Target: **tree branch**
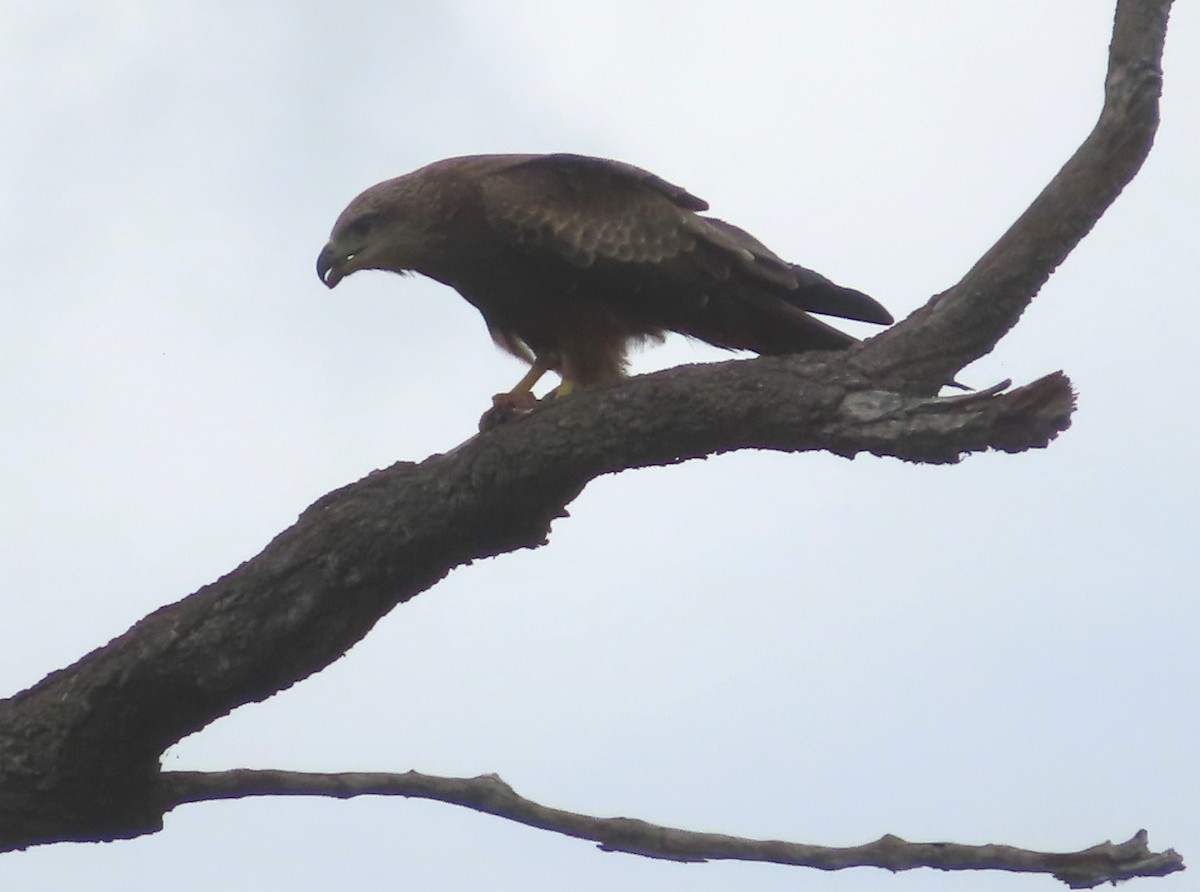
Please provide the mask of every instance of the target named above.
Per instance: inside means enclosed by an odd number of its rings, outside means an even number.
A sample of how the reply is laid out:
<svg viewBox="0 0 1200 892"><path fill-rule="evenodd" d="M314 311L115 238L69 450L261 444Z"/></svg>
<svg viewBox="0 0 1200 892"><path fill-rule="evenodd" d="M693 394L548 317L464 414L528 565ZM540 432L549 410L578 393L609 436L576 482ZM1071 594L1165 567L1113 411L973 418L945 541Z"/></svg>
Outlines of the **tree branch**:
<svg viewBox="0 0 1200 892"><path fill-rule="evenodd" d="M801 451L825 449L848 457L862 451L926 462L954 462L966 453L990 448L1014 451L1044 445L1067 425L1074 400L1067 379L1058 373L1017 391L964 401L901 396L877 390L848 371L843 355L806 359L772 359L680 368L562 400L417 465L401 462L320 499L258 556L182 601L157 610L114 641L0 706L0 849L103 831L120 837L158 829L162 820L154 793L159 755L171 744L244 703L264 698L325 667L365 635L388 610L433 585L453 568L485 556L545 544L551 524L590 480L602 474L743 448ZM665 405L682 407L679 416L655 411ZM65 797L55 809L52 789Z"/></svg>
<svg viewBox="0 0 1200 892"><path fill-rule="evenodd" d="M859 348L859 362L869 374L883 377L898 391L934 393L966 365L990 352L1015 323L1053 272L1086 235L1140 169L1152 146L1158 125L1162 78L1161 62L1171 0L1122 0L1117 6L1102 111L1092 132L1031 205L957 284L896 325Z"/></svg>
<svg viewBox="0 0 1200 892"><path fill-rule="evenodd" d="M165 772L162 779L168 809L185 803L256 796L297 795L348 798L365 795L387 795L434 800L462 806L533 827L598 843L602 850L684 862L719 860L755 861L816 868L829 871L855 867L876 867L896 871L925 867L949 871L988 870L1050 874L1076 890L1137 877L1164 876L1184 869L1182 858L1173 850L1151 853L1144 829L1123 844L1106 843L1077 852L1062 854L1030 851L1008 846L908 842L890 834L858 847L829 847L774 840L756 840L666 827L631 818L599 818L547 807L520 796L496 774L467 778L436 777L417 773L345 773L333 774L241 769L221 772Z"/></svg>
<svg viewBox="0 0 1200 892"><path fill-rule="evenodd" d="M178 792L160 771L159 756L168 746L242 704L266 698L334 662L392 608L433 585L454 568L485 556L544 544L551 524L589 481L603 474L745 448L895 456L908 461L946 463L985 449L1016 451L1044 446L1069 424L1074 397L1065 374L1055 373L1016 390L942 399L927 397L967 362L987 352L1013 323L1045 279L1136 172L1154 137L1167 0L1122 0L1118 6L1105 108L1095 132L1019 221L959 284L880 337L848 352L684 367L573 395L418 464L398 463L321 498L256 557L178 603L161 608L115 640L0 704L0 851L53 841L118 839L156 831Z"/></svg>

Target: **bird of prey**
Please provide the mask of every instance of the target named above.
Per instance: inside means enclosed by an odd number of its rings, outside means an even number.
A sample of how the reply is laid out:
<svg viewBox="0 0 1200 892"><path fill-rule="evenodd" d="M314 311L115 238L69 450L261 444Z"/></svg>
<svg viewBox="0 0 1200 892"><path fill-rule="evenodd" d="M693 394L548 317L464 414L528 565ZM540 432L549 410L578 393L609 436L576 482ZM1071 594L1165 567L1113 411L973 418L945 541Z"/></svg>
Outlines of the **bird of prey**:
<svg viewBox="0 0 1200 892"><path fill-rule="evenodd" d="M454 288L481 313L494 342L532 367L512 391L495 399L512 409L533 402L532 387L548 369L562 377L557 394L624 376L629 346L679 332L723 348L778 354L845 348L857 339L815 318L812 313L882 324L894 321L886 309L868 295L837 285L815 272L783 260L743 229L702 213L708 203L651 173L622 162L569 154L468 156L443 160L368 188L343 210L315 264L319 277L331 289L350 273L365 269L420 273Z"/></svg>

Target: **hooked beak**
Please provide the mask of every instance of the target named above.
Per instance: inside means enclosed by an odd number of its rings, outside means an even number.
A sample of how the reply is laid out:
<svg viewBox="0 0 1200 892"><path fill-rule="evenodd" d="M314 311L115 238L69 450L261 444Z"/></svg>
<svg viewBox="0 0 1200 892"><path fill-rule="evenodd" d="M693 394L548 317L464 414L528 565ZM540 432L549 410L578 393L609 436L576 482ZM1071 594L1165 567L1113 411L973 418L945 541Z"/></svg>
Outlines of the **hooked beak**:
<svg viewBox="0 0 1200 892"><path fill-rule="evenodd" d="M343 268L346 258L337 254L334 249L332 243L328 243L322 249L317 259L316 270L319 277L326 286L332 290L345 275Z"/></svg>

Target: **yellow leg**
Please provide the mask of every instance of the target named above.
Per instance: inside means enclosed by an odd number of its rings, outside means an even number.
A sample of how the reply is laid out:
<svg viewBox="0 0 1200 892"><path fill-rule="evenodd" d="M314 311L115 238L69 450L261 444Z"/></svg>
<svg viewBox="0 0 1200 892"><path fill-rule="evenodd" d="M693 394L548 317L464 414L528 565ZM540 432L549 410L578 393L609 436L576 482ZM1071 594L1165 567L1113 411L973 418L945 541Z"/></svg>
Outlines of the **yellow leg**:
<svg viewBox="0 0 1200 892"><path fill-rule="evenodd" d="M531 393L532 389L548 370L548 366L540 359L536 359L529 370L508 394L513 397L521 397L527 394Z"/></svg>

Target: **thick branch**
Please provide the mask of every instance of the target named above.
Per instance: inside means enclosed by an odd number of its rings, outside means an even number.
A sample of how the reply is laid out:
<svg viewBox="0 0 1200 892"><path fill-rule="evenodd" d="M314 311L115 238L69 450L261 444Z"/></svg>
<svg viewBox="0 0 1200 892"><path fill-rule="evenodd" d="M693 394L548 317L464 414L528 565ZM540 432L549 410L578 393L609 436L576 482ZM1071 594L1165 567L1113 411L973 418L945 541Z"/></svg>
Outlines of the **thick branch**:
<svg viewBox="0 0 1200 892"><path fill-rule="evenodd" d="M163 775L164 793L170 807L186 803L257 796L300 795L348 798L364 795L391 795L447 802L561 834L597 842L603 850L640 855L658 859L691 862L714 860L757 861L834 870L856 867L877 867L895 871L924 867L950 871L989 870L1051 874L1072 888L1086 888L1136 877L1164 876L1183 869L1183 859L1174 851L1151 853L1144 829L1124 844L1105 843L1077 852L1063 854L1030 851L1008 846L909 842L892 835L855 847L830 847L773 840L757 840L670 828L631 818L599 818L551 808L522 797L495 774L469 778L444 778L415 773L353 773L327 774L246 769L221 772L168 772Z"/></svg>
<svg viewBox="0 0 1200 892"><path fill-rule="evenodd" d="M159 754L174 742L245 702L264 698L327 666L361 638L388 610L434 584L451 569L475 559L546 542L550 524L591 479L602 474L754 446L789 451L824 449L849 456L862 451L926 462L953 462L968 452L990 448L1016 450L1046 445L1069 421L1073 398L1066 377L1056 375L1014 392L968 400L903 397L873 389L849 372L844 354L809 359L773 359L681 368L565 399L417 465L399 463L320 499L258 556L196 594L147 617L126 634L0 706L0 847L93 834L118 836L156 829L162 820L154 792ZM46 781L56 775L64 800L56 810ZM678 407L679 415L664 415L666 405Z"/></svg>
<svg viewBox="0 0 1200 892"><path fill-rule="evenodd" d="M954 287L930 300L924 307L860 348L860 363L871 374L884 376L895 389L911 392L935 392L966 365L990 352L1016 322L1050 275L1088 233L1138 171L1151 149L1157 128L1162 80L1161 61L1171 0L1122 0L1118 5L1110 53L1103 109L1091 134L1024 213Z"/></svg>

